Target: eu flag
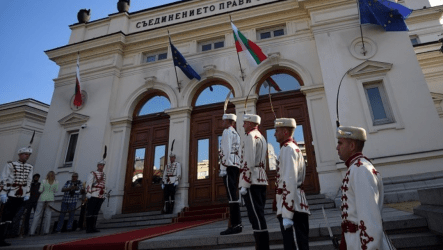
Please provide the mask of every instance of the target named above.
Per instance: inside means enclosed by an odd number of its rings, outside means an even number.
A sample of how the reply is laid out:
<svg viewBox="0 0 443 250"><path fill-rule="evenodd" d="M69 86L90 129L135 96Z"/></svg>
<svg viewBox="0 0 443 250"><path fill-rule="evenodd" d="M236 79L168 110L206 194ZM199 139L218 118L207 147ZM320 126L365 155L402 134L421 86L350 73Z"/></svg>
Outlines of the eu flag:
<svg viewBox="0 0 443 250"><path fill-rule="evenodd" d="M380 25L387 31L408 31L408 28L404 20L412 13L412 10L400 4L392 2L388 0L358 0L359 4L361 24L371 23L372 24Z"/></svg>
<svg viewBox="0 0 443 250"><path fill-rule="evenodd" d="M177 50L175 46L170 42L171 49L174 63L174 65L179 67L186 76L191 80L194 78L201 80L201 78L198 73L196 73L193 69L187 62L181 53Z"/></svg>

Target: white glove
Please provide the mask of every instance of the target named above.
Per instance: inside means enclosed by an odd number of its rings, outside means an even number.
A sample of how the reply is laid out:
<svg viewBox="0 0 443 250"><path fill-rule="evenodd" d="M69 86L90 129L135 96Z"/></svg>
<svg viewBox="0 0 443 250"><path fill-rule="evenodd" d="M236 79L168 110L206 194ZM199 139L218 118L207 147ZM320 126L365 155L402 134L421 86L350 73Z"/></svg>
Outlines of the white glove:
<svg viewBox="0 0 443 250"><path fill-rule="evenodd" d="M86 196L86 198L90 199L92 196L92 194L91 193L87 193Z"/></svg>
<svg viewBox="0 0 443 250"><path fill-rule="evenodd" d="M30 196L24 196L24 201L25 201L29 200Z"/></svg>
<svg viewBox="0 0 443 250"><path fill-rule="evenodd" d="M5 194L1 194L0 197L2 203L6 203L8 199L7 195Z"/></svg>
<svg viewBox="0 0 443 250"><path fill-rule="evenodd" d="M162 182L161 187L163 190L164 188L164 184Z"/></svg>
<svg viewBox="0 0 443 250"><path fill-rule="evenodd" d="M242 195L246 195L247 193L247 189L244 187L242 187L240 191L241 196Z"/></svg>
<svg viewBox="0 0 443 250"><path fill-rule="evenodd" d="M174 187L178 186L178 183L176 181L174 184Z"/></svg>
<svg viewBox="0 0 443 250"><path fill-rule="evenodd" d="M225 170L220 170L219 175L219 177L223 177L227 175L227 171Z"/></svg>
<svg viewBox="0 0 443 250"><path fill-rule="evenodd" d="M285 230L288 229L293 226L293 221L289 219L285 218L283 218L283 226Z"/></svg>

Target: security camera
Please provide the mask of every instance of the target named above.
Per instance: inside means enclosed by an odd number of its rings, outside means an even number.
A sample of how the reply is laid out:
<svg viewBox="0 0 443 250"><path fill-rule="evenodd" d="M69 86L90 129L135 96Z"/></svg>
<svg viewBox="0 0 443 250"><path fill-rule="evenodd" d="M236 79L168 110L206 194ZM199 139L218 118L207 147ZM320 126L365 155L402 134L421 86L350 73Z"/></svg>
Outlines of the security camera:
<svg viewBox="0 0 443 250"><path fill-rule="evenodd" d="M81 128L83 129L87 127L87 124L86 123L82 125Z"/></svg>

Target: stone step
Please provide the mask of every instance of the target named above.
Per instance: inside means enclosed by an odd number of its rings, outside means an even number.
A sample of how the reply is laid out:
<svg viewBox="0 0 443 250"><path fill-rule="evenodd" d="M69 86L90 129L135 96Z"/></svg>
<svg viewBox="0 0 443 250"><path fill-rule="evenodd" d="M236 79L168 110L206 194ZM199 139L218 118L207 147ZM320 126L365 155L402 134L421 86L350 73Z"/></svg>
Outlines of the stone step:
<svg viewBox="0 0 443 250"><path fill-rule="evenodd" d="M171 223L173 218L177 217L177 214L163 214L159 211L153 211L149 212L145 212L129 214L121 214L115 215L109 220L99 220L97 226L100 229L114 228L125 227L135 227L157 225L163 225ZM325 196L321 194L317 195L313 195L307 196L308 201L311 211L319 210L323 207L326 209L335 207L334 202L330 199L325 198ZM273 200L268 198L265 205L265 215L276 214L272 210L272 206ZM245 206L242 206L240 209L242 217L247 220L247 210Z"/></svg>
<svg viewBox="0 0 443 250"><path fill-rule="evenodd" d="M139 249L232 249L253 249L254 241L252 230L246 219L244 221L245 227L241 234L225 236L220 236L219 232L226 226L226 222L222 222L194 229L186 234L174 234L150 240L144 241L139 244ZM425 249L429 247L435 247L440 245L441 237L429 232L426 219L409 213L403 212L393 209L385 209L384 216L384 227L396 245L403 249L408 246ZM334 249L332 243L329 239L329 234L321 211L313 211L310 217L310 245L312 249ZM283 249L282 245L282 238L278 223L273 215L267 215L268 227L272 249ZM334 236L340 237L341 233L341 226L340 211L335 208L333 209L325 209ZM414 244L406 243L414 240Z"/></svg>
<svg viewBox="0 0 443 250"><path fill-rule="evenodd" d="M417 190L421 189L430 188L434 188L443 187L443 171L439 171L435 172L425 173L419 174L402 176L390 177L383 178L384 190L385 194L384 197L384 201L386 204L391 203L395 203L411 201L419 201L419 198Z"/></svg>

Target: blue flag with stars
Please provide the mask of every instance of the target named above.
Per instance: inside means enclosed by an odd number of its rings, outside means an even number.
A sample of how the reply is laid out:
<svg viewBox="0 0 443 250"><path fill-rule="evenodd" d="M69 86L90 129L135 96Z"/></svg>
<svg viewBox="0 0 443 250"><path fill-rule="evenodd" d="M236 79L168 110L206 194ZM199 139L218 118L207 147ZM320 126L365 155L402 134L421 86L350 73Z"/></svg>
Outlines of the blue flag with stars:
<svg viewBox="0 0 443 250"><path fill-rule="evenodd" d="M193 68L189 65L181 53L177 50L175 46L170 42L171 50L173 58L174 64L174 65L179 67L186 76L191 80L194 78L201 80L201 78L199 74L195 72Z"/></svg>
<svg viewBox="0 0 443 250"><path fill-rule="evenodd" d="M404 20L412 13L412 10L400 4L386 0L358 0L359 4L361 24L365 24L368 23L373 24L380 25L387 31L407 31L409 30Z"/></svg>

